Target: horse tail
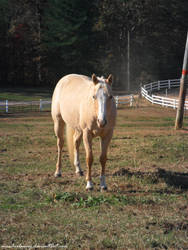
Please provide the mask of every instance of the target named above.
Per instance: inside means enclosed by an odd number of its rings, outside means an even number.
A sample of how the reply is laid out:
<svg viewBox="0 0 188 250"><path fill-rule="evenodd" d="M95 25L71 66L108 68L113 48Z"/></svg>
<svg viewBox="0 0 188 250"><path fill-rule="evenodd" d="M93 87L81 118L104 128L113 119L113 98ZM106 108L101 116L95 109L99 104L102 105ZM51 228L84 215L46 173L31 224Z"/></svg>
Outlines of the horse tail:
<svg viewBox="0 0 188 250"><path fill-rule="evenodd" d="M70 126L66 125L66 133L67 145L69 154L69 158L72 166L74 165L74 149L73 142L74 128L73 130Z"/></svg>

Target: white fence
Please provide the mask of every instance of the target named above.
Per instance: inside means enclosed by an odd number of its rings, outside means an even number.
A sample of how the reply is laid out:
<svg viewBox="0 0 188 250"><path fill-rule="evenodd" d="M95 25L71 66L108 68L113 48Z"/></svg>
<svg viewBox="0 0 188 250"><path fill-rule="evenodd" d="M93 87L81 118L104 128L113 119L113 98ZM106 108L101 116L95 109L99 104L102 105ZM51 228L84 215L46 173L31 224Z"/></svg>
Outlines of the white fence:
<svg viewBox="0 0 188 250"><path fill-rule="evenodd" d="M15 112L34 111L39 111L50 110L51 104L51 100L42 100L42 99L38 101L10 101L6 100L4 101L0 101L0 112L7 112L5 113L11 112Z"/></svg>
<svg viewBox="0 0 188 250"><path fill-rule="evenodd" d="M114 96L116 102L116 106L117 108L119 104L130 104L130 106L133 106L134 99L133 95L123 95L121 96Z"/></svg>
<svg viewBox="0 0 188 250"><path fill-rule="evenodd" d="M159 91L163 89L168 89L175 88L180 86L180 79L174 79L172 80L168 80L158 81L147 84L142 87L141 88L141 92L142 96L152 103L155 104L161 105L165 107L170 107L174 108L174 109L178 107L178 100L176 99L169 98L152 94L154 92ZM38 101L20 101L20 102L4 100L6 101L0 101L0 112L7 112L5 113L19 111L21 112L26 111L50 111L51 107L51 100L42 100ZM128 104L133 107L134 100L134 96L132 95L121 95L119 96L114 96L116 103L116 107L118 107L120 103L121 104ZM185 101L185 109L188 110L188 101Z"/></svg>
<svg viewBox="0 0 188 250"><path fill-rule="evenodd" d="M50 111L51 109L51 100L42 100L42 99L38 101L10 101L6 100L4 101L0 101L0 112L6 113L13 112L35 111ZM125 95L121 96L114 96L116 103L116 107L120 106L118 105L121 104L130 104L130 106L133 106L134 99L133 95Z"/></svg>
<svg viewBox="0 0 188 250"><path fill-rule="evenodd" d="M142 87L141 88L141 93L143 97L144 97L153 104L156 104L161 105L165 107L171 107L175 109L178 107L178 102L180 102L176 99L169 98L152 94L152 92L159 91L163 89L169 89L177 87L181 86L180 85L180 79L174 79L172 80L166 80L154 82L147 84ZM188 109L188 101L185 101L185 105L184 107L187 111Z"/></svg>

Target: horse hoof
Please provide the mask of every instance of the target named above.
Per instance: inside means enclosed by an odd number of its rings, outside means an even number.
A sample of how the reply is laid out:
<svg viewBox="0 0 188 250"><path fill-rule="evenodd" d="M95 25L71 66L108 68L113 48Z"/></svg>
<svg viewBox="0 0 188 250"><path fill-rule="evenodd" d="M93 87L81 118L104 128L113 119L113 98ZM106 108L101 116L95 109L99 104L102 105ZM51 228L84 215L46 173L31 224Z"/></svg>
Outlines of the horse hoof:
<svg viewBox="0 0 188 250"><path fill-rule="evenodd" d="M61 177L63 175L60 173L55 173L54 176L56 178Z"/></svg>
<svg viewBox="0 0 188 250"><path fill-rule="evenodd" d="M101 190L100 188L101 192L109 190L107 188L107 186L101 186Z"/></svg>
<svg viewBox="0 0 188 250"><path fill-rule="evenodd" d="M86 186L86 190L89 191L93 191L94 188L93 187L89 187L87 188Z"/></svg>
<svg viewBox="0 0 188 250"><path fill-rule="evenodd" d="M90 191L93 190L93 185L92 181L87 181L86 190Z"/></svg>

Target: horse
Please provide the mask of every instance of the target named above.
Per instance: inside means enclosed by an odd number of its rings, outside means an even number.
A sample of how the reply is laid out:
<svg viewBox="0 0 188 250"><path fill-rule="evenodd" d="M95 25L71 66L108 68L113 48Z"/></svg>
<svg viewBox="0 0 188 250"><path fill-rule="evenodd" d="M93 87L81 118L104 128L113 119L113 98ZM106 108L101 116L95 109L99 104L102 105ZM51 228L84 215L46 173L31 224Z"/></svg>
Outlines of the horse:
<svg viewBox="0 0 188 250"><path fill-rule="evenodd" d="M100 186L101 190L107 190L107 187L105 179L105 167L107 159L107 150L112 137L116 118L116 107L114 98L112 94L112 89L111 87L113 79L112 74L106 79L103 77L97 77L94 73L91 78L83 75L73 74L69 74L60 79L54 90L52 98L51 113L54 124L54 130L57 138L58 158L57 156L56 170L54 176L59 177L61 176L62 162L61 162L63 143L64 145L64 128L66 124L66 133L69 155L71 163L75 168L75 173L80 176L82 176L83 172L80 165L79 154L79 147L82 139L82 137L86 153L86 163L87 167L86 180L87 181L86 190L92 190L93 186L91 174L91 168L93 160L92 143L92 139L97 136L100 136L101 153L99 158L101 166L100 181Z"/></svg>

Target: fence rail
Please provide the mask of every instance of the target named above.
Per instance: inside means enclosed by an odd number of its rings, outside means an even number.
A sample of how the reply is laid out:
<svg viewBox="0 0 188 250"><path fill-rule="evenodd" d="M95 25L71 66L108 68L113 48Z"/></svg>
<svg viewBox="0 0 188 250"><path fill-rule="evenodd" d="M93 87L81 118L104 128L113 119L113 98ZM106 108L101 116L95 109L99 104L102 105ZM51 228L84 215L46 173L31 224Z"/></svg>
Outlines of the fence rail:
<svg viewBox="0 0 188 250"><path fill-rule="evenodd" d="M6 100L4 101L0 101L0 112L7 113L19 112L32 111L50 111L51 109L51 100L44 100L40 99L39 101L10 101ZM116 107L117 107L121 104L128 104L131 106L133 106L134 99L133 95L124 95L122 96L114 96L116 103Z"/></svg>
<svg viewBox="0 0 188 250"><path fill-rule="evenodd" d="M141 94L142 96L153 104L157 104L166 107L171 107L175 109L178 107L179 100L165 97L152 94L152 92L159 91L162 89L168 89L175 88L180 86L180 79L175 79L171 80L165 80L154 82L147 84L142 87L141 88ZM188 110L188 101L185 101L184 109Z"/></svg>
<svg viewBox="0 0 188 250"><path fill-rule="evenodd" d="M134 99L133 95L122 95L118 96L114 96L116 103L116 107L120 106L118 105L121 104L130 104L128 105L133 106Z"/></svg>
<svg viewBox="0 0 188 250"><path fill-rule="evenodd" d="M6 112L4 113L15 112L34 111L45 111L50 110L51 104L51 100L42 100L42 99L38 101L10 101L6 100L4 101L0 101L0 112Z"/></svg>

